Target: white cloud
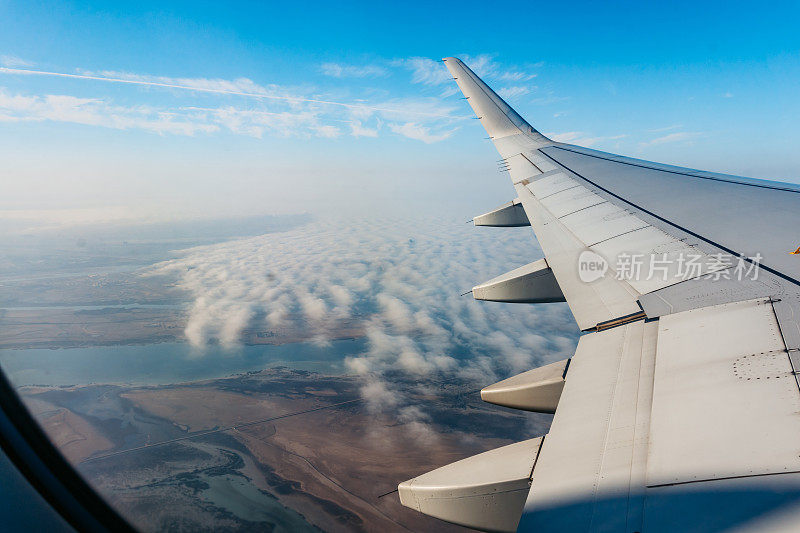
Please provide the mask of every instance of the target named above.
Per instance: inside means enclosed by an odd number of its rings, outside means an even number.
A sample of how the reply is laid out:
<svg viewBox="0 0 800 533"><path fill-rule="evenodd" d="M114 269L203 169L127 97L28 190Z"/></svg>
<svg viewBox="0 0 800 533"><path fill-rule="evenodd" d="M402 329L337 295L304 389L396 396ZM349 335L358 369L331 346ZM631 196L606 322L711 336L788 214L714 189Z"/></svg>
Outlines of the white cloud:
<svg viewBox="0 0 800 533"><path fill-rule="evenodd" d="M35 122L46 121L63 122L125 130L130 129L138 129L161 134L192 135L217 131L220 125L206 123L187 117L177 117L173 114L142 106L131 107L115 106L101 99L78 98L73 96L52 94L39 96L11 95L0 89L0 122Z"/></svg>
<svg viewBox="0 0 800 533"><path fill-rule="evenodd" d="M441 61L436 61L430 58L418 57L412 57L410 58L396 60L392 62L393 65L403 67L412 72L412 83L420 83L428 85L439 85L453 80Z"/></svg>
<svg viewBox="0 0 800 533"><path fill-rule="evenodd" d="M567 143L572 142L584 135L584 132L580 132L572 131L574 132L550 133L544 134L551 139L557 142Z"/></svg>
<svg viewBox="0 0 800 533"><path fill-rule="evenodd" d="M356 102L350 103L321 98L309 93L311 89L294 90L276 85L261 85L245 77L232 79L163 77L112 71L93 73L69 74L23 69L0 67L0 73L60 77L165 89L173 92L159 105L121 105L108 98L80 98L66 94L11 94L0 89L0 122L37 122L50 121L126 130L141 130L154 133L190 136L223 132L259 138L266 136L310 138L337 138L348 132L352 137L376 137L386 132L393 132L429 143L447 138L453 133L452 123L470 117L453 115L454 106L444 104L440 98L429 97L393 98L371 103ZM219 103L215 106L186 105L186 98L197 100L195 93L179 91L198 91L212 94ZM240 97L231 102L229 98L241 96L255 99L245 104Z"/></svg>
<svg viewBox="0 0 800 533"><path fill-rule="evenodd" d="M361 395L367 401L367 405L370 410L374 412L379 412L387 408L393 408L399 403L400 399L399 395L395 391L390 391L385 383L381 381L372 379L366 382L361 389Z"/></svg>
<svg viewBox="0 0 800 533"><path fill-rule="evenodd" d="M97 208L35 209L0 209L0 223L5 223L3 228L5 232L10 232L12 227L14 233L25 234L43 233L57 229L79 226L91 226L148 222L162 222L170 219L162 213L144 213L129 206L118 206L111 205Z"/></svg>
<svg viewBox="0 0 800 533"><path fill-rule="evenodd" d="M280 137L336 137L341 133L337 126L324 124L326 117L318 111L311 110L279 111L268 111L264 109L243 109L230 106L215 108L207 108L187 107L182 109L188 111L194 111L193 118L218 125L231 133L259 138L267 134Z"/></svg>
<svg viewBox="0 0 800 533"><path fill-rule="evenodd" d="M557 142L568 143L588 147L595 145L602 142L613 140L618 140L627 137L627 134L623 134L611 136L591 136L579 131L571 131L573 132L553 133L545 133L546 136Z"/></svg>
<svg viewBox="0 0 800 533"><path fill-rule="evenodd" d="M566 96L560 96L552 94L548 94L543 96L535 98L530 100L530 103L537 105L550 105L570 100L570 97Z"/></svg>
<svg viewBox="0 0 800 533"><path fill-rule="evenodd" d="M503 81L516 82L529 81L536 77L538 74L531 73L527 73L519 71L507 71L502 73L498 77L498 79Z"/></svg>
<svg viewBox="0 0 800 533"><path fill-rule="evenodd" d="M726 92L721 96L724 98L733 98L734 96L734 94L730 92Z"/></svg>
<svg viewBox="0 0 800 533"><path fill-rule="evenodd" d="M342 123L348 124L352 137L378 137L385 124L384 119L408 119L435 112L438 103L429 99L394 100L389 103L391 111L380 112L357 110L351 120L343 120L340 114L331 113L314 106L293 106L288 109L263 106L243 108L230 105L215 107L181 106L177 107L129 106L116 105L108 100L96 98L78 98L73 96L56 94L36 95L10 94L0 89L0 122L60 122L124 130L140 130L153 133L189 136L225 131L234 134L260 138L264 136L311 138L336 138L343 134ZM390 131L428 143L436 142L448 138L454 130L444 130L435 124L451 124L453 120L439 119L424 119L389 125ZM438 108L446 112L450 108Z"/></svg>
<svg viewBox="0 0 800 533"><path fill-rule="evenodd" d="M351 130L351 135L355 137L378 137L378 128L370 128L363 126L361 121L357 120L353 120L350 122Z"/></svg>
<svg viewBox="0 0 800 533"><path fill-rule="evenodd" d="M522 86L511 86L509 87L502 87L497 89L497 93L504 99L511 99L519 97L530 93L530 89L526 87Z"/></svg>
<svg viewBox="0 0 800 533"><path fill-rule="evenodd" d="M0 55L0 65L7 67L24 67L33 66L33 63L13 55Z"/></svg>
<svg viewBox="0 0 800 533"><path fill-rule="evenodd" d="M325 123L326 118L319 112L309 110L273 112L259 109L239 109L232 106L213 108L182 107L178 108L155 108L148 106L119 106L102 99L77 98L69 95L46 95L38 96L12 95L0 90L0 122L30 122L53 121L125 130L140 130L161 134L192 136L202 132L206 134L225 130L235 134L261 137L267 132L275 136L294 137L337 137L342 133L337 126Z"/></svg>
<svg viewBox="0 0 800 533"><path fill-rule="evenodd" d="M440 436L428 423L431 418L418 406L412 405L401 408L398 413L398 420L405 425L406 430L414 441L424 445L430 445L439 440Z"/></svg>
<svg viewBox="0 0 800 533"><path fill-rule="evenodd" d="M479 77L486 78L495 77L500 67L499 64L494 61L494 56L490 54L482 54L475 56L466 55L462 57L463 62L469 66Z"/></svg>
<svg viewBox="0 0 800 533"><path fill-rule="evenodd" d="M402 301L395 297L385 293L377 294L377 302L381 308L384 316L395 330L404 333L410 332L413 328L414 324L412 315L409 309Z"/></svg>
<svg viewBox="0 0 800 533"><path fill-rule="evenodd" d="M572 355L578 331L565 305L519 306L481 303L460 295L465 288L536 258L535 244L527 232L479 232L464 224L460 218L415 216L360 220L340 218L321 220L293 230L184 250L176 259L155 265L148 272L176 275L193 300L185 333L188 341L202 351L203 346L216 340L235 351L245 330L254 327L280 327L311 332L319 344L329 341L343 325L363 328L366 347L345 359L347 370L364 378L362 393L372 410L409 408L408 401L393 383L391 376L398 372L410 376L457 376L483 385L538 365ZM409 409L407 422L423 433L426 416L423 411ZM279 314L277 323L270 317Z"/></svg>
<svg viewBox="0 0 800 533"><path fill-rule="evenodd" d="M332 62L328 62L321 65L320 69L325 75L337 78L355 78L378 77L384 77L388 75L388 71L384 67L377 65L351 65Z"/></svg>
<svg viewBox="0 0 800 533"><path fill-rule="evenodd" d="M328 287L328 291L336 304L341 307L346 308L350 306L353 302L353 297L351 292L346 288L342 286L336 285L332 285Z"/></svg>
<svg viewBox="0 0 800 533"><path fill-rule="evenodd" d="M104 71L97 73L86 71L76 74L24 69L0 67L0 73L33 76L41 76L88 80L170 89L184 90L278 101L293 105L309 104L314 105L340 107L355 112L359 111L414 114L431 118L444 118L457 119L465 117L454 117L438 111L416 111L406 108L393 108L361 103L352 103L312 97L306 94L292 94L291 90L274 84L267 86L260 85L247 78L239 78L232 80L205 78L182 78L155 76L113 71Z"/></svg>
<svg viewBox="0 0 800 533"><path fill-rule="evenodd" d="M430 144L444 140L450 137L456 130L450 130L437 133L433 133L429 127L417 123L409 122L402 124L397 124L393 123L389 124L389 128L394 132L405 137L421 141L427 144Z"/></svg>
<svg viewBox="0 0 800 533"><path fill-rule="evenodd" d="M697 138L704 134L700 132L675 132L650 140L650 141L641 143L641 146L652 146L676 142L687 141Z"/></svg>
<svg viewBox="0 0 800 533"><path fill-rule="evenodd" d="M181 89L248 96L277 97L293 98L295 95L282 94L286 91L277 85L264 86L244 77L229 80L217 78L194 78L157 76L120 71L106 70L95 72L83 70L79 70L80 74L72 75L34 71L30 71L30 74L38 74L62 76L79 77L101 81L157 86L172 89Z"/></svg>
<svg viewBox="0 0 800 533"><path fill-rule="evenodd" d="M682 125L678 124L674 125L672 125L664 127L647 130L646 131L650 133L657 133L674 130L682 127Z"/></svg>
<svg viewBox="0 0 800 533"><path fill-rule="evenodd" d="M317 136L325 138L335 138L341 136L341 131L338 127L331 125L318 125L314 127L314 131L316 132Z"/></svg>
<svg viewBox="0 0 800 533"><path fill-rule="evenodd" d="M316 297L305 291L299 290L296 294L298 303L299 303L307 319L313 322L320 322L326 318L327 310L327 306L322 298Z"/></svg>
<svg viewBox="0 0 800 533"><path fill-rule="evenodd" d="M460 55L461 60L474 72L483 79L493 79L506 82L521 82L528 81L534 78L537 74L526 72L518 67L504 67L495 60L495 56L491 54L481 54L476 56ZM399 66L411 71L412 75L412 82L430 85L439 85L453 81L450 74L441 61L423 57L413 57L393 61L392 65Z"/></svg>

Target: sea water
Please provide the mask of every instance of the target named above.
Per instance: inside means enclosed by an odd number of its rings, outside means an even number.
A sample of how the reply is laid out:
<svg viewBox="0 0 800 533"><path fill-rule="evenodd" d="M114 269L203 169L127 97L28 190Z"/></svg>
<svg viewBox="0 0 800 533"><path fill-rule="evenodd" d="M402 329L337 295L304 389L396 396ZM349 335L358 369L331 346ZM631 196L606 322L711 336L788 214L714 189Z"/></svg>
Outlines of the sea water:
<svg viewBox="0 0 800 533"><path fill-rule="evenodd" d="M168 343L52 349L0 349L0 367L15 386L37 385L44 386L60 386L98 384L163 385L224 377L279 366L328 374L340 374L346 371L344 357L361 353L366 349L366 339L335 340L324 345L308 342L277 345L255 345L230 348L214 345L198 348L186 343Z"/></svg>

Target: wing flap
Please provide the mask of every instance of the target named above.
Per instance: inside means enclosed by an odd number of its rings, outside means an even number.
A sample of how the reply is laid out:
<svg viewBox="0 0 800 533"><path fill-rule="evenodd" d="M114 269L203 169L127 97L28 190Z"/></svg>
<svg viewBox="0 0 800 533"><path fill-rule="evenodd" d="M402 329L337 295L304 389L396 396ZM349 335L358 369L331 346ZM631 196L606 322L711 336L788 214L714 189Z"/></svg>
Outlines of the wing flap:
<svg viewBox="0 0 800 533"><path fill-rule="evenodd" d="M581 337L569 369L551 428L540 450L519 531L614 531L707 530L720 522L719 509L727 509L744 497L742 509L748 520L762 512L775 510L798 495L800 468L800 395L770 299L758 299L679 313L654 321L639 321ZM740 524L746 519L736 516L730 523Z"/></svg>
<svg viewBox="0 0 800 533"><path fill-rule="evenodd" d="M771 302L763 298L677 313L660 319L651 422L650 453L647 469L648 486L715 479L800 471L800 395Z"/></svg>
<svg viewBox="0 0 800 533"><path fill-rule="evenodd" d="M605 331L583 335L572 359L564 388L548 435L544 442L534 470L533 481L520 525L521 531L589 531L593 522L602 524L605 531L626 531L640 531L642 516L642 490L645 478L653 368L656 351L657 324L640 321Z"/></svg>

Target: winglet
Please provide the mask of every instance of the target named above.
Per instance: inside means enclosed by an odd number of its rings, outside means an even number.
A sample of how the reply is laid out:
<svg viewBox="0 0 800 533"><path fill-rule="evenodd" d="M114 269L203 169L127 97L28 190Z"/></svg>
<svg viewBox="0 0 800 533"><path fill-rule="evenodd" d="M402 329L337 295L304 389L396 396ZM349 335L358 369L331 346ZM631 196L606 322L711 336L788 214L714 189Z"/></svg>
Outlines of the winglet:
<svg viewBox="0 0 800 533"><path fill-rule="evenodd" d="M538 144L549 144L553 142L537 131L459 59L454 57L443 58L444 63L455 80L468 102L490 136L495 139L522 133Z"/></svg>

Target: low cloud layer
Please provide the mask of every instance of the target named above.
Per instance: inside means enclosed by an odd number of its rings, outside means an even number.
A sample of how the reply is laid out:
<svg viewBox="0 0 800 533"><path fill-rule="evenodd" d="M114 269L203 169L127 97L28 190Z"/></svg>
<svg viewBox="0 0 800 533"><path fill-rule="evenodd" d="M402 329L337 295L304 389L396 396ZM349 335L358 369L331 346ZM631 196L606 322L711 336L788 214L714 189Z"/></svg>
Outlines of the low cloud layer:
<svg viewBox="0 0 800 533"><path fill-rule="evenodd" d="M460 294L483 281L541 256L529 229L496 230L473 227L456 218L426 217L356 220L333 219L319 220L295 230L186 250L180 258L153 266L151 272L178 274L180 285L194 296L186 332L187 339L200 350L213 339L235 351L246 327L309 327L318 343L327 343L343 320L360 324L366 335L366 350L346 358L346 370L364 376L363 394L375 409L399 406L404 400L387 377L399 373L409 377L456 376L482 385L572 354L578 331L565 304L533 306L477 302ZM423 425L424 416L411 409L403 412Z"/></svg>

